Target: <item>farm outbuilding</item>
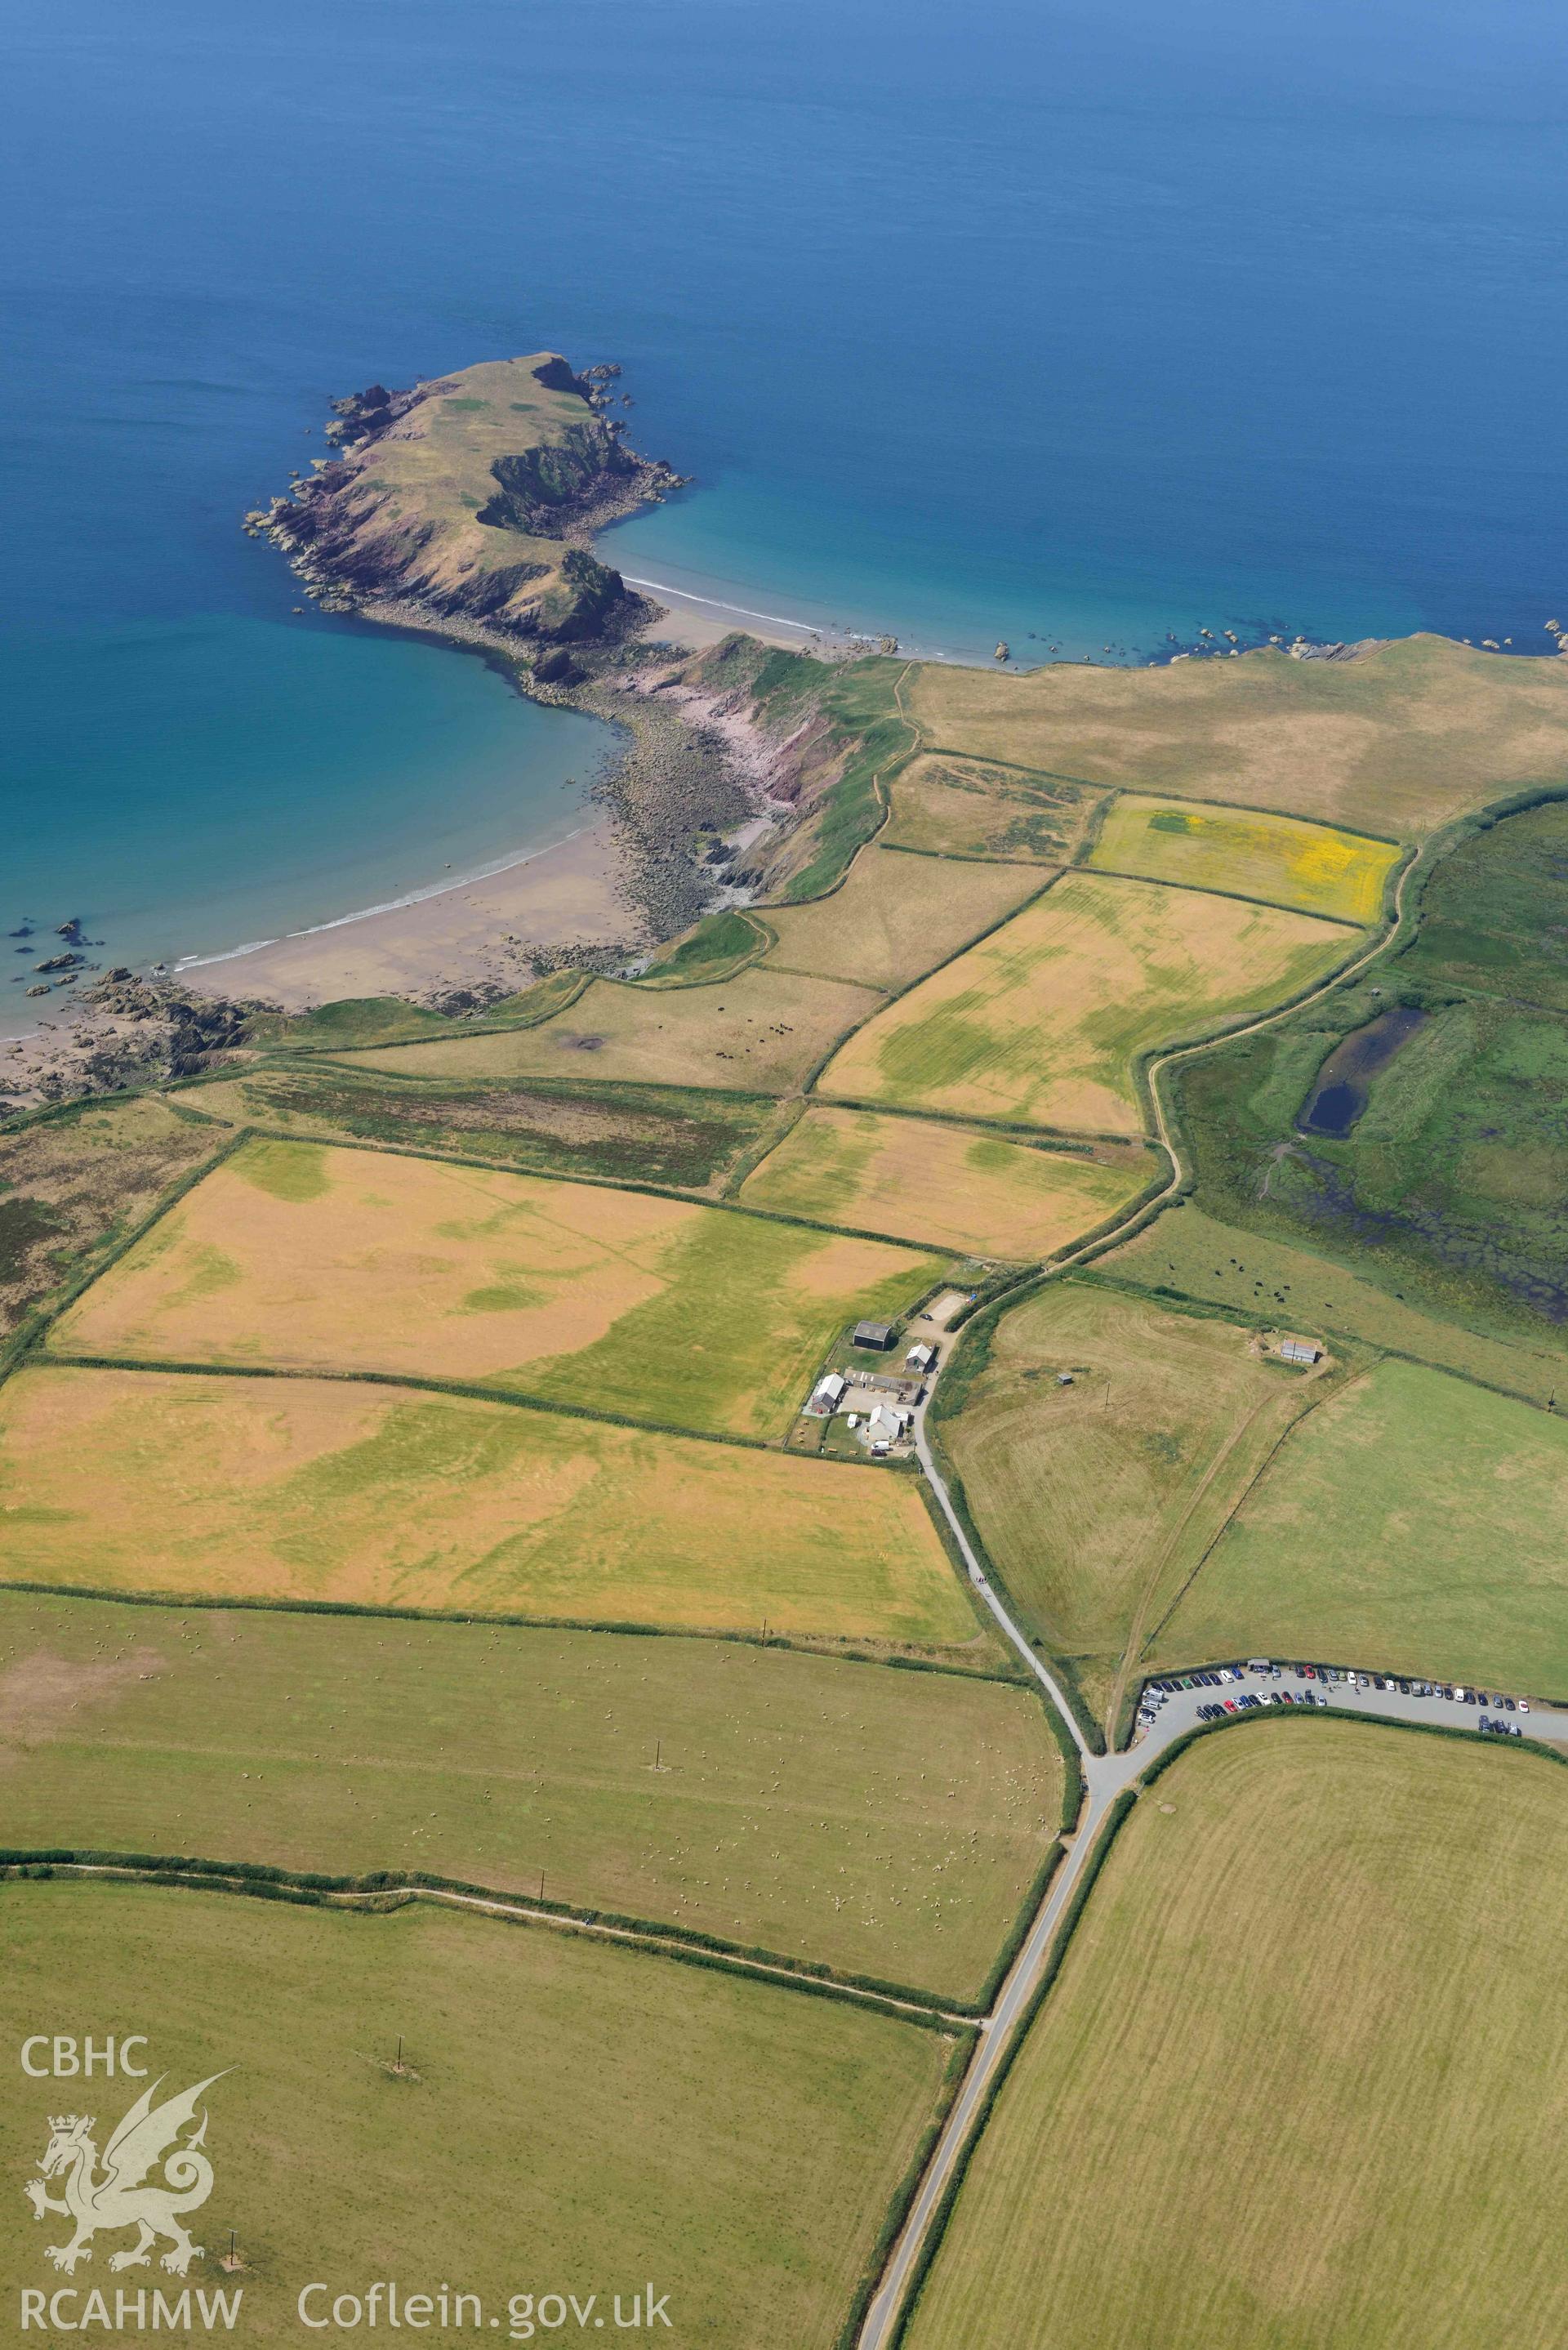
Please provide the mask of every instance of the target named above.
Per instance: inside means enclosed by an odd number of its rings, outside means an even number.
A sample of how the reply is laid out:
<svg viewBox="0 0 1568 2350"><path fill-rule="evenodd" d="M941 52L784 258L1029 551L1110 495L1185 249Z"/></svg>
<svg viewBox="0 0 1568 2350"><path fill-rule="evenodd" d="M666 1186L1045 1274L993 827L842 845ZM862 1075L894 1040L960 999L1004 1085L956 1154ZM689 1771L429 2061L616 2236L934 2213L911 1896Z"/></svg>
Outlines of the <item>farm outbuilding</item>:
<svg viewBox="0 0 1568 2350"><path fill-rule="evenodd" d="M1281 1341L1279 1351L1282 1359L1294 1364L1311 1366L1318 1361L1323 1349L1311 1340L1288 1336Z"/></svg>
<svg viewBox="0 0 1568 2350"><path fill-rule="evenodd" d="M922 1376L929 1370L936 1359L936 1350L932 1346L921 1343L915 1346L909 1350L905 1359L905 1369L917 1376Z"/></svg>
<svg viewBox="0 0 1568 2350"><path fill-rule="evenodd" d="M893 1346L895 1334L892 1326L884 1323L863 1320L856 1325L852 1334L852 1342L857 1347L886 1352Z"/></svg>

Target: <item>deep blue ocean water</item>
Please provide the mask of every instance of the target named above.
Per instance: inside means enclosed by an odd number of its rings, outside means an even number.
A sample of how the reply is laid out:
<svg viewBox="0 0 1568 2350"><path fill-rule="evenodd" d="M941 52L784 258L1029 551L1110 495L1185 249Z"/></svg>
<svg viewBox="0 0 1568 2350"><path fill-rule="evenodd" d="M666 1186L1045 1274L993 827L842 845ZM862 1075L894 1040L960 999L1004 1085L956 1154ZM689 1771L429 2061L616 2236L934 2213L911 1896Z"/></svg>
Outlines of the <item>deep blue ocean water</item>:
<svg viewBox="0 0 1568 2350"><path fill-rule="evenodd" d="M11 0L0 35L1 449L5 459L0 928L79 914L116 957L211 951L470 870L569 828L603 730L522 702L475 660L307 614L275 553L239 536L237 518L317 451L328 397L543 345L625 363L634 436L701 485L610 536L623 567L727 603L897 634L910 646L983 659L1001 634L1024 657L1147 657L1201 625L1340 637L1428 627L1545 651L1544 618L1568 617L1563 159L1568 26L1557 8L1197 0L1187 8L1014 0Z"/></svg>

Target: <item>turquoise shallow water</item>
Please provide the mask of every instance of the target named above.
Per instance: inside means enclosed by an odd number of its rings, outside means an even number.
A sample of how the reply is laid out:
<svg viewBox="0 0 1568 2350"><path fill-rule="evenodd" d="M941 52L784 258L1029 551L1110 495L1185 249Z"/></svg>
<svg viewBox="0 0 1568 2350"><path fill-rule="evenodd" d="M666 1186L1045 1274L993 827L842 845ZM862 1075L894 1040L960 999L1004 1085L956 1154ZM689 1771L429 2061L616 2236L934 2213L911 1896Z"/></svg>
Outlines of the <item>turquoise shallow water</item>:
<svg viewBox="0 0 1568 2350"><path fill-rule="evenodd" d="M1201 0L1187 10L1039 0L270 0L264 9L178 0L13 0L0 40L0 196L11 231L1 257L0 439L6 459L0 930L79 914L116 957L207 951L393 897L570 828L568 775L583 775L607 738L562 713L529 709L473 660L293 612L293 582L237 517L310 457L332 394L545 345L626 362L633 432L700 486L612 536L625 568L714 598L982 659L1002 633L1023 657L1149 658L1203 626L1339 637L1427 627L1547 650L1542 619L1563 615L1568 474L1557 415L1568 350L1561 258L1566 22L1554 8Z"/></svg>

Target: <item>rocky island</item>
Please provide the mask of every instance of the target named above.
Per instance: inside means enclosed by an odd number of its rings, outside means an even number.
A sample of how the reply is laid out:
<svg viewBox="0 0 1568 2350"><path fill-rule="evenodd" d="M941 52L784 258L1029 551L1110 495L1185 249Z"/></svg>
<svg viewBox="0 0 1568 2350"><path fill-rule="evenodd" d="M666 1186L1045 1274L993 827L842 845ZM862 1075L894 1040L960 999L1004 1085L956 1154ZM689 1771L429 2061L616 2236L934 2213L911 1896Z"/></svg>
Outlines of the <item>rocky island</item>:
<svg viewBox="0 0 1568 2350"><path fill-rule="evenodd" d="M514 645L545 682L562 681L573 668L568 647L615 639L651 618L656 608L628 590L619 574L593 556L587 542L607 523L680 485L680 475L627 446L620 418L608 414L610 368L576 372L560 354L545 352L482 363L397 392L378 385L337 401L328 433L337 452L244 522L253 535L271 536L324 605L441 626L475 622Z"/></svg>

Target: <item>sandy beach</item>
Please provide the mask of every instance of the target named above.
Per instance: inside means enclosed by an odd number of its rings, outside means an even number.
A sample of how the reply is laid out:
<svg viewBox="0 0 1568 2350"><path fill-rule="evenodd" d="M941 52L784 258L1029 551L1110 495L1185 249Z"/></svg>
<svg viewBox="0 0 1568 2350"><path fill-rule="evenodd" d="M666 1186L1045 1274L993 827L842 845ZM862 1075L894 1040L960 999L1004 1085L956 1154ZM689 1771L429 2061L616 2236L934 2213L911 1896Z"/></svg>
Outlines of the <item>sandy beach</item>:
<svg viewBox="0 0 1568 2350"><path fill-rule="evenodd" d="M567 839L488 876L462 880L405 904L365 914L179 970L182 984L205 993L296 1011L344 997L393 994L420 997L445 984L515 985L525 980L531 947L607 943L626 937L633 922L618 895L620 859L608 817L596 816Z"/></svg>

